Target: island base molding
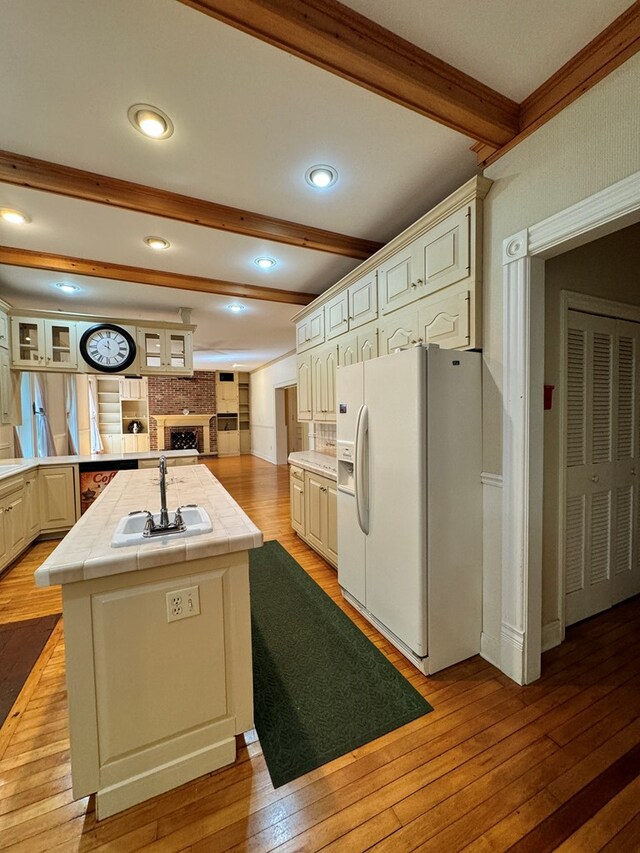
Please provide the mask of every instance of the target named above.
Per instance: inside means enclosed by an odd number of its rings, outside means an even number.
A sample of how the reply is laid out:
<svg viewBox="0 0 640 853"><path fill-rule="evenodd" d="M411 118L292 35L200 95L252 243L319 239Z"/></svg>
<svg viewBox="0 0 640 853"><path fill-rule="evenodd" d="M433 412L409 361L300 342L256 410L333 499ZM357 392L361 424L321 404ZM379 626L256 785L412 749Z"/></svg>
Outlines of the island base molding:
<svg viewBox="0 0 640 853"><path fill-rule="evenodd" d="M237 735L253 727L253 704L248 564L246 550L62 585L71 750L72 781L74 799L96 793L96 817L100 820L235 761ZM200 614L168 622L168 595L193 585L199 589Z"/></svg>

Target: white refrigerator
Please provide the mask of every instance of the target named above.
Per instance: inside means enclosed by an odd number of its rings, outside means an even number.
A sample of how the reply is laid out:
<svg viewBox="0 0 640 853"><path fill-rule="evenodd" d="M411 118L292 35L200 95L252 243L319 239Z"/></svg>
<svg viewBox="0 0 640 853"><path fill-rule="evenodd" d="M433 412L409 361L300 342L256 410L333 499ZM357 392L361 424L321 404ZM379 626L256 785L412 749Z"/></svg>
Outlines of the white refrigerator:
<svg viewBox="0 0 640 853"><path fill-rule="evenodd" d="M338 534L338 579L344 596L425 674L430 674L479 652L482 610L481 354L446 350L430 344L337 369Z"/></svg>

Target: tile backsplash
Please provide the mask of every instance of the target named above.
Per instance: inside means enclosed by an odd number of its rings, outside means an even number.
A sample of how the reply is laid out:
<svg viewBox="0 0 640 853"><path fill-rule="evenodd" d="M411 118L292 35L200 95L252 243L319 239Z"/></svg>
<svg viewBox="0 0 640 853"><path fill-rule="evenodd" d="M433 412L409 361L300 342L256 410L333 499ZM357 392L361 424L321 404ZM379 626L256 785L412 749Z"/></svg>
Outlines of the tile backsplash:
<svg viewBox="0 0 640 853"><path fill-rule="evenodd" d="M316 451L332 455L336 454L336 423L314 423L314 446Z"/></svg>

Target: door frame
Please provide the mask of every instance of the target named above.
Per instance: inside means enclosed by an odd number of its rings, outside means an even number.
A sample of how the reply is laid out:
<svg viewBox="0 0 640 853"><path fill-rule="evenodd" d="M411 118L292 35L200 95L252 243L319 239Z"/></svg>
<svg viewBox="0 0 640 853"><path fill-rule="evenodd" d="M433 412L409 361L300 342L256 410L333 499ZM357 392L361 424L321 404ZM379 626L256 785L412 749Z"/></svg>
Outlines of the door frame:
<svg viewBox="0 0 640 853"><path fill-rule="evenodd" d="M500 668L519 684L529 683L540 677L542 644L542 530L544 323L544 263L547 259L621 229L640 220L640 171L505 239L502 253L503 275L503 473Z"/></svg>
<svg viewBox="0 0 640 853"><path fill-rule="evenodd" d="M558 510L557 528L558 532L557 571L558 596L557 603L558 622L543 627L544 635L543 649L551 648L564 640L566 627L565 590L564 532L566 503L566 451L567 407L566 379L567 371L567 344L569 320L569 311L576 311L612 319L640 323L640 307L573 291L561 290L560 297L561 323L560 328L560 370L559 375L562 379L562 392L559 397L560 407L560 433L558 483Z"/></svg>

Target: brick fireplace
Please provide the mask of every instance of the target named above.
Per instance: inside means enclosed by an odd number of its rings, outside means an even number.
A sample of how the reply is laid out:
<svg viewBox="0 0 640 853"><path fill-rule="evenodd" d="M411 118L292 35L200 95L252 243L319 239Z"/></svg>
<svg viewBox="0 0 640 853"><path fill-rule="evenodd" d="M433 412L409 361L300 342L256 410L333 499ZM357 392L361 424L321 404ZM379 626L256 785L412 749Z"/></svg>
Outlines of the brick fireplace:
<svg viewBox="0 0 640 853"><path fill-rule="evenodd" d="M176 428L180 431L195 430L198 435L198 449L205 454L217 452L215 372L199 371L191 377L149 376L148 381L148 389L150 424L149 426L150 448L154 450L171 449L171 430ZM183 413L184 409L190 410L188 416Z"/></svg>

